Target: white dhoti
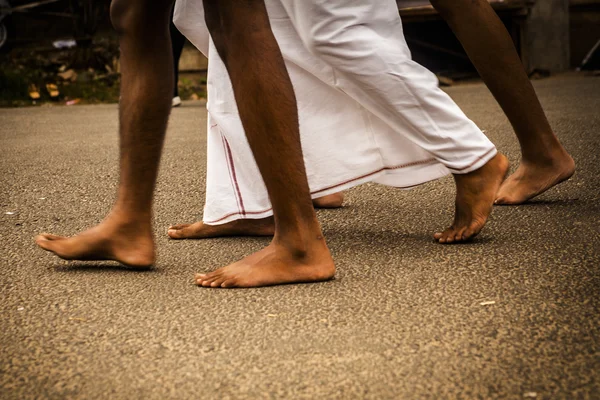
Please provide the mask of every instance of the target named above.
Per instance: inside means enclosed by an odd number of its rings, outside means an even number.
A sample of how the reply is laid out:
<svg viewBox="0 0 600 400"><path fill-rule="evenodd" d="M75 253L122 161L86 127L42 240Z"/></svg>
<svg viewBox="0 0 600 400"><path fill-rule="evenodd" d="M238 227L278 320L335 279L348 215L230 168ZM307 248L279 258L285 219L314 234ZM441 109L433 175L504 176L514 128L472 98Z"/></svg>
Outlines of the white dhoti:
<svg viewBox="0 0 600 400"><path fill-rule="evenodd" d="M437 79L432 73L412 60L404 38L399 14L394 0L371 2L359 0L265 0L271 24L285 61L297 98L302 147L310 189L314 199L370 181L401 188L409 188L452 173L467 173L479 168L496 155L496 148L477 127L437 85ZM208 77L208 157L206 198L203 221L208 224L220 224L243 218L264 218L273 214L267 192L243 130L228 74L210 38L204 21L202 0L177 0L174 19L179 30L209 58Z"/></svg>

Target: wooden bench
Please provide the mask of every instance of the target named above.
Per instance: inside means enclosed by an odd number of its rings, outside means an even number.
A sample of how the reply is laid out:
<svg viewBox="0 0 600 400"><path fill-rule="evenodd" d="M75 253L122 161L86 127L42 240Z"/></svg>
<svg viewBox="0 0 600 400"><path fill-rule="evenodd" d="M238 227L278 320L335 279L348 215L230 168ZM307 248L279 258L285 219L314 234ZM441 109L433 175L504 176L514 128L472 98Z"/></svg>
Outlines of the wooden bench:
<svg viewBox="0 0 600 400"><path fill-rule="evenodd" d="M401 17L407 21L425 20L439 18L438 14L427 0L397 0L397 2ZM534 4L536 0L488 0L492 6L499 14L516 17L522 17L526 16L531 8Z"/></svg>
<svg viewBox="0 0 600 400"><path fill-rule="evenodd" d="M530 72L538 69L555 71L568 68L568 6L563 8L562 4L568 4L568 0L488 0L505 24L512 38L526 68ZM430 4L428 0L397 0L399 11L405 25L427 24L441 19L438 13ZM444 43L440 44L434 39L422 40L421 36L409 38L407 34L407 41L420 47L446 54L464 58L466 54L459 48L447 48ZM553 20L548 22L547 17L549 6L561 12L551 12ZM571 0L571 2L590 3L598 2L598 0ZM560 36L565 36L564 40L560 40Z"/></svg>

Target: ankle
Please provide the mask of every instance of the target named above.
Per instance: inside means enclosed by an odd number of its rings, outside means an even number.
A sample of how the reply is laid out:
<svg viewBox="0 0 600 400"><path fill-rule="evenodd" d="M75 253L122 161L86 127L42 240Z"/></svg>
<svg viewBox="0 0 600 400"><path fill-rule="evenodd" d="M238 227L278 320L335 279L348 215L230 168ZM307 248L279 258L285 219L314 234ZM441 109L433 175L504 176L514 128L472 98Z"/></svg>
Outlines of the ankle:
<svg viewBox="0 0 600 400"><path fill-rule="evenodd" d="M539 140L531 144L532 145L521 144L521 148L522 160L534 163L551 164L561 159L570 158L569 154L555 136L553 135L551 139L545 140Z"/></svg>
<svg viewBox="0 0 600 400"><path fill-rule="evenodd" d="M545 149L534 151L523 151L521 160L521 164L528 165L534 167L547 167L551 168L565 164L574 164L573 160L566 150L561 146L551 149Z"/></svg>
<svg viewBox="0 0 600 400"><path fill-rule="evenodd" d="M152 233L152 214L144 213L137 211L127 211L121 208L115 207L110 212L103 222L115 227L116 229L128 231L134 231L142 233Z"/></svg>
<svg viewBox="0 0 600 400"><path fill-rule="evenodd" d="M273 244L283 247L294 259L304 259L309 258L314 251L317 251L327 247L325 239L320 229L317 231L309 231L297 232L293 234L289 232L282 234L278 232L275 235L273 239Z"/></svg>

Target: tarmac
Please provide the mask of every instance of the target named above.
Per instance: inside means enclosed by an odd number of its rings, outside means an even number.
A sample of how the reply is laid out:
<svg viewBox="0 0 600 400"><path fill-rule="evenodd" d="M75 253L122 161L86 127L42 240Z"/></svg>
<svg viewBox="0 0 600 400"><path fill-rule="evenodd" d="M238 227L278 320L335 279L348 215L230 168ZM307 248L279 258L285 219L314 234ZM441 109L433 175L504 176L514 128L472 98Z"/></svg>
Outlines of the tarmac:
<svg viewBox="0 0 600 400"><path fill-rule="evenodd" d="M206 152L206 109L198 102L186 102L172 113L156 196L155 225L159 258L155 268L144 273L127 270L114 263L65 262L37 248L32 237L41 232L71 235L101 221L115 197L118 176L117 105L0 109L0 399L486 399L600 399L600 162L600 77L567 75L534 82L554 130L578 163L574 177L524 206L497 207L482 234L471 244L446 246L434 243L431 234L451 223L455 190L450 177L407 191L369 184L348 191L345 208L318 212L337 264L337 277L329 282L238 290L205 289L193 285L193 273L223 266L267 245L268 238L234 238L174 242L166 237L167 225L200 219L204 195ZM448 92L517 167L520 148L506 118L483 84L470 84L449 88Z"/></svg>

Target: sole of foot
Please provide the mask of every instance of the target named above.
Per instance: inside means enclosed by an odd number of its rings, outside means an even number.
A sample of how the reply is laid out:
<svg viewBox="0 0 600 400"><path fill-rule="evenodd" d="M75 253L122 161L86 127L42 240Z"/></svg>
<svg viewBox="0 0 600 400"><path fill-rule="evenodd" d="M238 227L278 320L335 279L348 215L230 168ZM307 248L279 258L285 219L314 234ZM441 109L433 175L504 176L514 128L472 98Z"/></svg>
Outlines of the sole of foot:
<svg viewBox="0 0 600 400"><path fill-rule="evenodd" d="M197 285L209 288L245 288L297 283L305 283L325 281L334 278L335 268L333 260L324 240L321 238L312 245L308 251L295 251L273 242L267 247L237 262L209 273L196 275L195 280Z"/></svg>
<svg viewBox="0 0 600 400"><path fill-rule="evenodd" d="M128 267L138 269L148 269L155 263L155 249L151 232L141 233L135 229L113 229L102 224L72 237L65 237L44 233L36 236L35 241L39 247L54 254L59 257L66 260L97 261L116 261Z"/></svg>
<svg viewBox="0 0 600 400"><path fill-rule="evenodd" d="M545 192L555 186L571 178L575 171L575 163L571 156L563 150L560 154L552 158L551 161L543 162L532 162L523 160L515 172L508 177L501 186L494 203L498 205L517 205L522 204Z"/></svg>
<svg viewBox="0 0 600 400"><path fill-rule="evenodd" d="M443 232L434 234L435 240L443 244L459 243L471 240L481 231L491 213L498 189L506 176L509 164L505 156L498 153L494 158L478 170L462 175L454 174L457 190L455 205L455 218L453 224Z"/></svg>

